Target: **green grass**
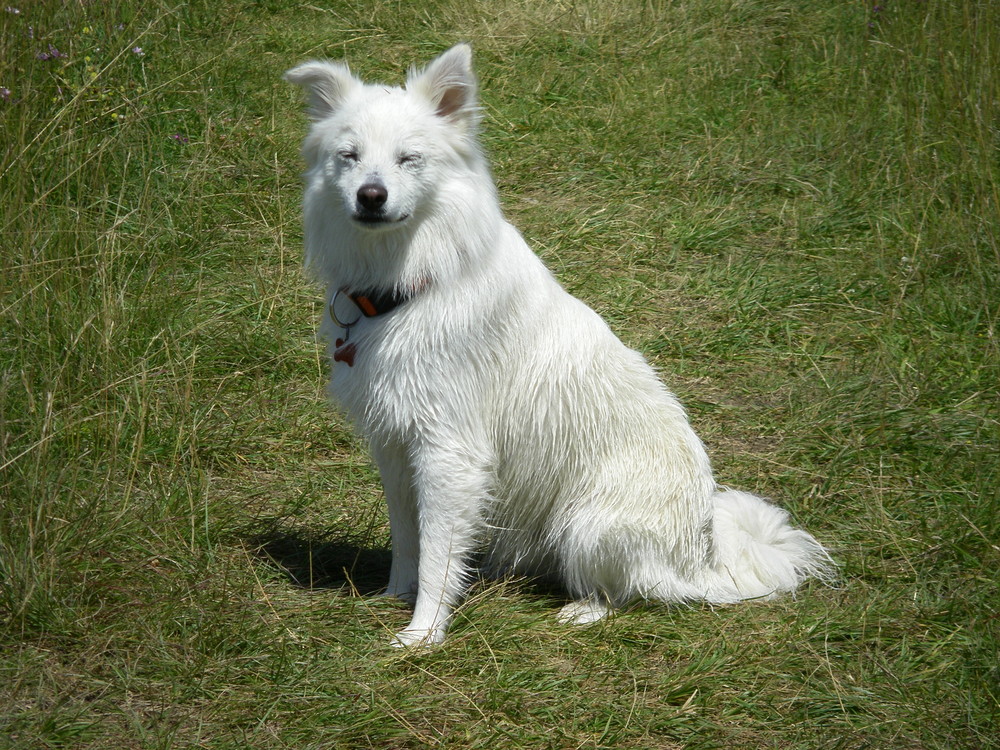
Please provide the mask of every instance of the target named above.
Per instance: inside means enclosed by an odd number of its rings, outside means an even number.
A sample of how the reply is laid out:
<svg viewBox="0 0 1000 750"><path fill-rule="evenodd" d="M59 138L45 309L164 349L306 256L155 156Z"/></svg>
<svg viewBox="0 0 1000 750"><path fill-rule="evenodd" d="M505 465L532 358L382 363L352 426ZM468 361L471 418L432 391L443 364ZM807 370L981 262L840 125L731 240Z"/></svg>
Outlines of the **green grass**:
<svg viewBox="0 0 1000 750"><path fill-rule="evenodd" d="M1000 502L1000 344L1000 8L982 2L769 2L758 0L462 3L134 2L68 3L45 0L0 12L0 616L0 748L377 748L1000 747ZM843 572L840 588L806 587L795 600L727 608L638 608L589 629L556 624L560 593L521 581L476 586L444 647L413 654L388 648L388 635L408 621L405 605L368 596L386 581L388 532L377 477L360 443L323 400L324 363L313 333L321 305L299 270L301 99L279 74L308 56L346 57L361 75L391 81L459 39L474 43L486 114L483 133L507 212L567 287L603 314L623 339L645 353L684 400L724 482L771 496L832 548Z"/></svg>

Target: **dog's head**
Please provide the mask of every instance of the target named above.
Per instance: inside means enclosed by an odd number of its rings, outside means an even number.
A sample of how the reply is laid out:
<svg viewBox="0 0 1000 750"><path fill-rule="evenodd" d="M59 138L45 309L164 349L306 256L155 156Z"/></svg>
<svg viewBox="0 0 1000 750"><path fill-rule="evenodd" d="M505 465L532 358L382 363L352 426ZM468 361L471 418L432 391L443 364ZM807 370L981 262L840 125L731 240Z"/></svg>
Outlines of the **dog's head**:
<svg viewBox="0 0 1000 750"><path fill-rule="evenodd" d="M479 154L474 138L477 124L476 83L471 66L471 48L461 43L439 56L423 70L411 70L405 88L368 85L353 76L346 64L326 61L309 61L286 72L285 79L306 89L313 126L302 150L309 166L307 189L322 193L325 200L338 204L352 224L366 232L388 232L408 223L431 203L448 175L461 174L463 162L467 167Z"/></svg>

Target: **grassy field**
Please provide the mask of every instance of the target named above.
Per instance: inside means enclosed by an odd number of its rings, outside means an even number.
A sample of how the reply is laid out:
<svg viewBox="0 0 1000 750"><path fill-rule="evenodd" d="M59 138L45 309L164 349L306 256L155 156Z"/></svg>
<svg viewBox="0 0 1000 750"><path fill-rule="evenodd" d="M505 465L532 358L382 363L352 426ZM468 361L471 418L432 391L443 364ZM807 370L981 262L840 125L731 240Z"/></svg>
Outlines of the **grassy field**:
<svg viewBox="0 0 1000 750"><path fill-rule="evenodd" d="M619 0L367 2L13 0L0 14L0 748L1000 748L1000 341L1000 4L972 0L868 3L851 0ZM833 549L843 577L839 587L807 586L796 599L726 608L635 608L588 629L557 624L560 593L523 580L476 586L444 646L415 653L388 648L389 635L409 621L405 604L369 596L386 582L388 530L377 477L361 445L323 399L324 363L314 335L320 296L300 272L300 141L305 125L299 92L279 80L283 70L309 57L347 58L358 74L390 82L460 39L473 43L483 91L484 136L507 213L571 292L589 302L663 373L710 448L720 481L772 497Z"/></svg>

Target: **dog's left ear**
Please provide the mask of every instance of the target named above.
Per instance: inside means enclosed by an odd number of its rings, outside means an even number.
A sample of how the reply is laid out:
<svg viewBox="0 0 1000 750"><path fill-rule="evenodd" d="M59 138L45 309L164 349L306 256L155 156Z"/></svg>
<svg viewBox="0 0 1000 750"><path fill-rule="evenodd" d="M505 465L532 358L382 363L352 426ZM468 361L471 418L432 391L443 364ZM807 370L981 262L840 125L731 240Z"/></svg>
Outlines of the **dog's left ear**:
<svg viewBox="0 0 1000 750"><path fill-rule="evenodd" d="M478 118L479 111L476 100L477 86L475 77L472 70L472 53L470 45L462 43L453 47L435 59L421 71L411 70L406 83L407 90L421 94L431 102L438 115L461 127L474 126Z"/></svg>

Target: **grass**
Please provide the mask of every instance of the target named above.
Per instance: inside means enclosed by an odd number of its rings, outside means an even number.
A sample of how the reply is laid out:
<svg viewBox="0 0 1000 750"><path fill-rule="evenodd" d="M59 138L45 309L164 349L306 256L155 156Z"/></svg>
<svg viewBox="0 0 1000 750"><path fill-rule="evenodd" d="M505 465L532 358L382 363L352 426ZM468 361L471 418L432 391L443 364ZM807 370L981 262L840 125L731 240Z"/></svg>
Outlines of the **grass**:
<svg viewBox="0 0 1000 750"><path fill-rule="evenodd" d="M0 11L0 738L7 748L548 747L552 748L811 747L983 748L1000 746L998 428L1000 276L1000 10L990 3L798 3L755 0L652 2L459 3L134 2L67 3L45 0ZM281 71L310 56L346 57L360 74L389 81L461 38L474 44L483 90L485 140L507 212L562 281L662 370L710 447L721 481L773 497L834 549L844 577L840 588L807 587L796 600L729 608L640 608L580 630L554 622L559 593L518 581L476 586L445 645L420 654L390 650L387 636L409 619L405 605L368 596L387 579L387 528L377 478L360 444L322 398L324 364L313 334L319 295L300 275L299 142L305 125L297 92L280 81Z"/></svg>

